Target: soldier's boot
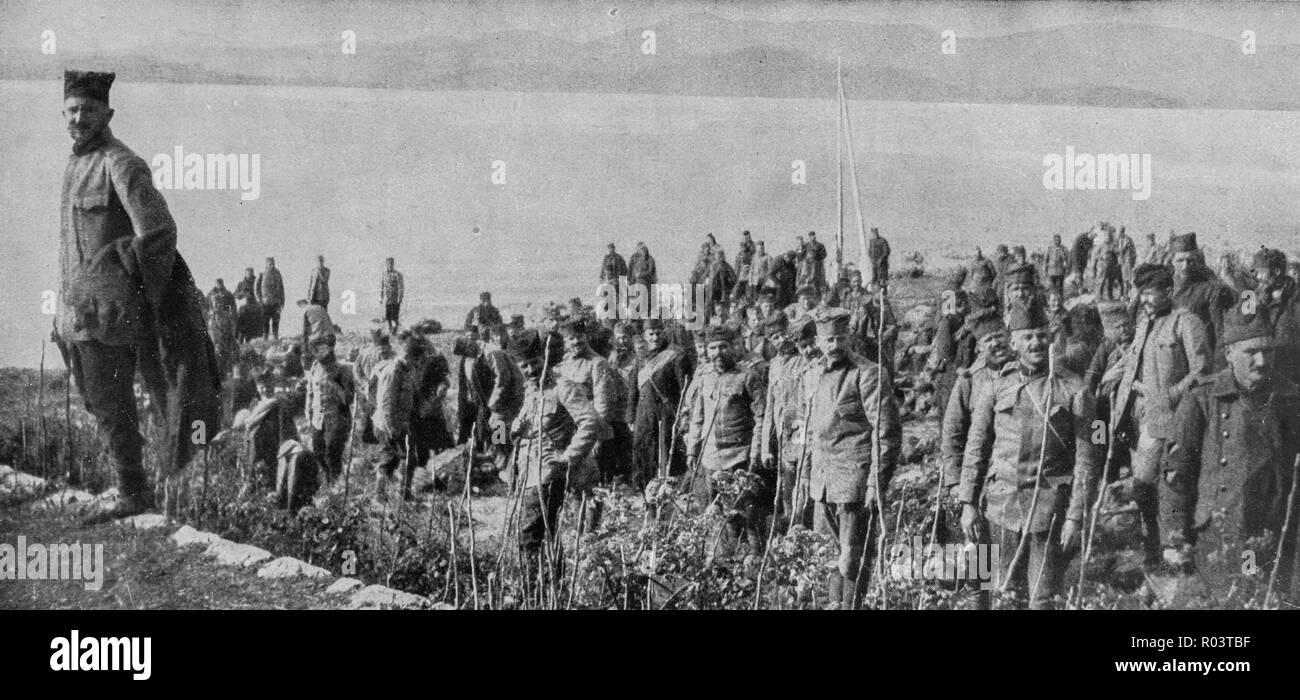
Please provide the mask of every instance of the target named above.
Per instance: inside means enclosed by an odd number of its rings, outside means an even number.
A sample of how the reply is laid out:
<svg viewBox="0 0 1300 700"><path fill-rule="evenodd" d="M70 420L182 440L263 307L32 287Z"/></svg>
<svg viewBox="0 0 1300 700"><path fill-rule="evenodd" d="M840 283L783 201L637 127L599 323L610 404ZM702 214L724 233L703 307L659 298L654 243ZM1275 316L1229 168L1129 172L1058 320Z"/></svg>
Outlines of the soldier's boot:
<svg viewBox="0 0 1300 700"><path fill-rule="evenodd" d="M147 512L155 508L154 495L148 484L142 465L123 466L118 464L118 495L110 500L96 500L81 521L82 527L88 527Z"/></svg>
<svg viewBox="0 0 1300 700"><path fill-rule="evenodd" d="M1158 496L1155 484L1150 484L1134 480L1134 498L1138 507L1141 522L1143 553L1143 567L1149 571L1160 569L1163 563L1163 550L1160 533Z"/></svg>

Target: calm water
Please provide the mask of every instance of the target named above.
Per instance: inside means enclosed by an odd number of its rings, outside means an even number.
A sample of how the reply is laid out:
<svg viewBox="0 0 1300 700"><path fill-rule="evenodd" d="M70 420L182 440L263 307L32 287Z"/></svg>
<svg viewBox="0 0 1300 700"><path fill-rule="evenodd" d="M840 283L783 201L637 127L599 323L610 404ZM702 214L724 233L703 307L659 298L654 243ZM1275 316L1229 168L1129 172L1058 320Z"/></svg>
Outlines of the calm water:
<svg viewBox="0 0 1300 700"><path fill-rule="evenodd" d="M292 300L305 295L308 272L318 252L333 270L334 299L353 289L360 300L356 316L334 315L341 326L362 326L379 315L377 288L383 257L394 256L408 283L407 319L430 316L456 325L485 288L505 307L591 294L606 242L615 242L626 256L637 239L649 243L664 281L684 281L703 234L712 230L733 258L740 229L748 229L772 251L789 249L795 235L815 228L828 241L835 227L835 101L588 94L428 93L388 90L153 84L120 82L114 91L114 133L147 160L181 145L187 153L260 153L261 198L248 202L229 190L163 192L180 227L180 247L206 292L220 275L232 289L242 270L275 256ZM1300 174L1300 113L1144 110L869 102L851 105L865 218L891 239L896 257L917 250L937 262L1003 241L1041 247L1052 232L1071 236L1100 219L1125 222L1134 232L1196 229L1207 242L1250 248L1263 244L1300 249L1294 209ZM0 365L35 366L52 318L41 314L41 291L58 287L56 261L60 180L70 145L60 117L60 82L0 81L0 163L0 227L7 241L0 278ZM1068 143L1081 153L1151 153L1155 178L1149 201L1133 201L1129 192L1044 191L1042 156L1062 152ZM792 160L807 164L807 185L791 184ZM506 185L492 184L493 161L504 161ZM848 258L858 255L851 237Z"/></svg>

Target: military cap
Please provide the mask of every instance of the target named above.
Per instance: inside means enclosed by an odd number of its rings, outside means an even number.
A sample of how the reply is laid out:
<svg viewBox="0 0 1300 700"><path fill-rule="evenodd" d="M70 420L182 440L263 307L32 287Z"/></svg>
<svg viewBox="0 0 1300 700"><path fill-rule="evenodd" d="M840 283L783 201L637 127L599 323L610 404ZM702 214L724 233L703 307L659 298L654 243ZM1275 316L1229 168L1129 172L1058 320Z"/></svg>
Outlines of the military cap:
<svg viewBox="0 0 1300 700"><path fill-rule="evenodd" d="M736 333L726 326L714 326L709 329L708 338L708 343L720 342L735 343Z"/></svg>
<svg viewBox="0 0 1300 700"><path fill-rule="evenodd" d="M813 317L816 324L816 331L818 335L835 335L848 333L851 314L847 310L836 307L831 307L820 311Z"/></svg>
<svg viewBox="0 0 1300 700"><path fill-rule="evenodd" d="M817 325L811 318L805 318L790 329L792 338L797 341L815 339L817 332Z"/></svg>
<svg viewBox="0 0 1300 700"><path fill-rule="evenodd" d="M1016 300L1011 303L1007 325L1009 330L1014 331L1041 328L1047 326L1049 322L1045 311L1040 303L1036 299L1032 299L1027 303Z"/></svg>
<svg viewBox="0 0 1300 700"><path fill-rule="evenodd" d="M1143 263L1133 270L1133 274L1135 287L1140 290L1152 286L1173 287L1173 276L1171 271L1163 265L1151 263Z"/></svg>
<svg viewBox="0 0 1300 700"><path fill-rule="evenodd" d="M583 317L573 317L566 320L560 324L558 329L562 334L585 337L588 333L586 321Z"/></svg>
<svg viewBox="0 0 1300 700"><path fill-rule="evenodd" d="M690 331L691 336L695 342L702 342L706 340L708 335L708 329L701 327Z"/></svg>
<svg viewBox="0 0 1300 700"><path fill-rule="evenodd" d="M805 284L796 290L796 296L818 296L819 292L817 288L811 285Z"/></svg>
<svg viewBox="0 0 1300 700"><path fill-rule="evenodd" d="M1287 259L1285 254L1280 250L1262 247L1253 255L1252 262L1252 268L1258 270L1285 270L1287 263Z"/></svg>
<svg viewBox="0 0 1300 700"><path fill-rule="evenodd" d="M1170 246L1170 250L1172 253L1197 251L1198 249L1196 234L1193 232L1188 234L1175 235L1172 239Z"/></svg>
<svg viewBox="0 0 1300 700"><path fill-rule="evenodd" d="M971 322L972 332L977 340L982 340L987 336L995 332L1006 330L1006 325L1000 315L995 308L989 307L983 309L975 315Z"/></svg>
<svg viewBox="0 0 1300 700"><path fill-rule="evenodd" d="M654 330L661 333L664 330L665 326L661 319L647 319L643 327L647 330Z"/></svg>
<svg viewBox="0 0 1300 700"><path fill-rule="evenodd" d="M1237 304L1224 312L1224 323L1225 327L1223 341L1225 345L1259 337L1267 337L1272 338L1274 334L1274 327L1269 318L1266 310L1259 309L1256 313L1248 314L1242 313L1241 304Z"/></svg>
<svg viewBox="0 0 1300 700"><path fill-rule="evenodd" d="M115 79L115 73L105 72L66 70L64 76L64 98L79 97L99 100L105 103L109 103L109 92L112 84Z"/></svg>
<svg viewBox="0 0 1300 700"><path fill-rule="evenodd" d="M1006 272L1007 279L1006 285L1028 285L1032 286L1036 284L1035 273L1035 268L1031 265L1026 264L1014 267Z"/></svg>
<svg viewBox="0 0 1300 700"><path fill-rule="evenodd" d="M544 359L553 365L560 361L562 353L562 341L557 334L548 332L544 334L534 329L527 329L519 333L513 338L510 353L516 361L520 361L536 359Z"/></svg>

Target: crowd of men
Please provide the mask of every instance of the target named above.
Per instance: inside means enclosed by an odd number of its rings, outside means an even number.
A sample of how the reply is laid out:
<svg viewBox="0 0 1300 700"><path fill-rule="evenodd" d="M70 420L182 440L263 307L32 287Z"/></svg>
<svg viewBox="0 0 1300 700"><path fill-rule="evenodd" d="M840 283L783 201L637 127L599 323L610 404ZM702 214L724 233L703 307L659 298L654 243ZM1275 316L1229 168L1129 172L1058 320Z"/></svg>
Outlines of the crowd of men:
<svg viewBox="0 0 1300 700"><path fill-rule="evenodd" d="M878 569L888 489L902 451L902 422L934 411L943 416L934 526L948 540L1000 546L999 574L1033 607L1060 605L1069 561L1089 556L1097 525L1130 502L1141 524L1140 548L1149 575L1198 573L1225 586L1241 560L1233 554L1250 547L1260 571L1288 573L1294 562L1294 472L1300 437L1300 302L1294 268L1281 251L1261 247L1246 269L1220 261L1222 276L1209 268L1193 232L1148 242L1141 257L1124 229L1102 223L1064 247L1057 236L1044 253L1002 247L952 274L930 317L900 351L899 327L889 303L889 243L873 228L864 271L833 258L812 231L786 253L771 255L745 231L733 266L710 233L689 278L707 289L706 323L691 331L677 321L598 318L577 299L528 326L518 314L507 323L484 291L452 347L458 397L454 432L443 404L454 378L450 361L434 346L435 321L401 326L404 280L389 258L379 284L384 323L348 364L336 356L339 331L330 318L330 272L319 255L300 306L303 330L282 348L279 322L286 297L283 278L270 257L260 275L248 268L233 293L219 279L204 303L176 246L176 227L144 161L111 135L110 73L67 72L64 109L74 147L64 182L60 256L63 294L55 334L88 408L100 425L120 481L117 501L87 519L90 524L151 509L132 379L138 370L176 442L162 451L173 469L193 454L192 420L216 421L217 393L224 383L228 421L245 432L259 480L275 483L281 506L300 508L320 484L346 477L353 438L378 445L374 496L383 502L400 466L402 498L414 498L413 473L435 452L463 443L493 457L520 498L520 548L537 571L567 494L589 495L598 484L658 492L667 484L722 506L725 515L711 546L715 561L762 554L771 532L802 524L832 535L839 553L825 589L838 606L857 608ZM625 261L610 244L600 278L653 285L660 275L646 245ZM599 527L599 506L583 512L583 528ZM1107 336L1102 312L1120 318Z"/></svg>

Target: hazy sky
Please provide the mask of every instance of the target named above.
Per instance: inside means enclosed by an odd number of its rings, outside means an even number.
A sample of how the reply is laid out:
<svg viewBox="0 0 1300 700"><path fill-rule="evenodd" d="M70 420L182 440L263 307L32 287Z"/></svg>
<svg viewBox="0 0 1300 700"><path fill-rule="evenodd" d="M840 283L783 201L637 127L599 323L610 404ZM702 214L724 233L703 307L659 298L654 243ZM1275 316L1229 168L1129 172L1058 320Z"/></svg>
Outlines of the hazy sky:
<svg viewBox="0 0 1300 700"><path fill-rule="evenodd" d="M55 30L62 50L113 50L151 48L165 51L168 46L194 44L245 46L315 44L326 38L334 42L343 28L393 41L432 34L468 37L504 30L532 30L575 41L654 23L675 15L705 11L727 18L778 21L830 19L882 24L907 23L957 31L958 35L986 36L1081 22L1113 22L1144 23L1186 29L1238 41L1243 29L1255 30L1259 44L1294 44L1300 25L1300 4L1285 2L1254 3L1184 2L1149 3L993 2L713 2L478 2L386 1L360 2L291 0L278 2L230 0L176 1L0 0L0 54L39 45L42 30Z"/></svg>

